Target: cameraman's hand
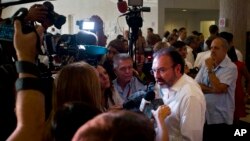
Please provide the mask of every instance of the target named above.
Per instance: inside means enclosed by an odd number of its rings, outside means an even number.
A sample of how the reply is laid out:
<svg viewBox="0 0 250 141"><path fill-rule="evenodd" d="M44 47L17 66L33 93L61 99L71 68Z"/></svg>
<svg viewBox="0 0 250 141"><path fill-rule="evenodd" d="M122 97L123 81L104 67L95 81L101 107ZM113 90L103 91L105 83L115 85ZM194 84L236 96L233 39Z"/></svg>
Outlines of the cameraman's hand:
<svg viewBox="0 0 250 141"><path fill-rule="evenodd" d="M34 5L30 7L28 14L25 18L26 21L34 21L32 22L36 21L40 23L44 22L47 18L48 13L47 9L48 10L46 7L41 4L34 4Z"/></svg>
<svg viewBox="0 0 250 141"><path fill-rule="evenodd" d="M45 29L41 26L37 27L37 28L36 32L38 33L33 32L26 34L25 35L22 31L22 26L20 21L19 20L15 20L14 27L15 27L14 42L14 46L17 54L18 60L33 62L33 63L35 62L35 58L37 54L37 50L36 45L38 40L39 40L36 34L37 34L40 36L43 34L44 30Z"/></svg>

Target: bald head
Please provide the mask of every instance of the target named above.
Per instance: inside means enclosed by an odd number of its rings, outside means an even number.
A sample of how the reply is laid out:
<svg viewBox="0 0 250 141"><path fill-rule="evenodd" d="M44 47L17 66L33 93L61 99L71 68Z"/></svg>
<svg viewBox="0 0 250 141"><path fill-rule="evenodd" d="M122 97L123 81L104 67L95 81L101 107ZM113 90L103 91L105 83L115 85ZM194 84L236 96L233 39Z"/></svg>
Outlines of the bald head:
<svg viewBox="0 0 250 141"><path fill-rule="evenodd" d="M220 37L215 38L212 42L211 47L211 56L216 63L216 64L220 64L220 62L222 62L226 56L227 54L227 52L229 48L229 46L226 40Z"/></svg>

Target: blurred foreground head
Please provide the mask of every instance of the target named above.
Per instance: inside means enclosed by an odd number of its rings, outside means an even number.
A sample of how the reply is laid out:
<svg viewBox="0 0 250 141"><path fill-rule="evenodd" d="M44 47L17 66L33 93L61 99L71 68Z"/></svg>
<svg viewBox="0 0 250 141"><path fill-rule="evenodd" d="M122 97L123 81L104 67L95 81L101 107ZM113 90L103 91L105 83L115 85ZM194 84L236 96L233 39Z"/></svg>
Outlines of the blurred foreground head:
<svg viewBox="0 0 250 141"><path fill-rule="evenodd" d="M64 103L75 101L80 102L84 102L99 109L101 109L101 89L99 80L96 69L92 66L85 62L81 61L82 62L76 62L65 66L59 71L58 75L55 80L55 85L54 106L54 110L58 110L56 109L63 107Z"/></svg>
<svg viewBox="0 0 250 141"><path fill-rule="evenodd" d="M73 141L154 141L155 139L155 133L153 125L150 121L149 119L142 115L128 111L118 111L114 112L110 112L104 113L96 117L88 122L78 129L72 140Z"/></svg>
<svg viewBox="0 0 250 141"><path fill-rule="evenodd" d="M101 111L95 107L85 103L81 102L68 102L70 103L65 103L63 107L57 110L55 115L53 119L52 126L54 136L56 140L57 141L70 141L77 130L80 127L89 120L101 113Z"/></svg>

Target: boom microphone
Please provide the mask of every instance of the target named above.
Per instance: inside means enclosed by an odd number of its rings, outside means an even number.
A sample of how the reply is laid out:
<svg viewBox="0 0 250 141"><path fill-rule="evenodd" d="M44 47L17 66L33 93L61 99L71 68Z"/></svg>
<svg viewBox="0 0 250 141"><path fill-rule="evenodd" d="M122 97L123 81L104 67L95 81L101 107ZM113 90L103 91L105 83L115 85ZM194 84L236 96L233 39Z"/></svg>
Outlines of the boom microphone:
<svg viewBox="0 0 250 141"><path fill-rule="evenodd" d="M118 9L121 13L125 13L127 10L128 9L127 2L122 0L118 0L117 5Z"/></svg>

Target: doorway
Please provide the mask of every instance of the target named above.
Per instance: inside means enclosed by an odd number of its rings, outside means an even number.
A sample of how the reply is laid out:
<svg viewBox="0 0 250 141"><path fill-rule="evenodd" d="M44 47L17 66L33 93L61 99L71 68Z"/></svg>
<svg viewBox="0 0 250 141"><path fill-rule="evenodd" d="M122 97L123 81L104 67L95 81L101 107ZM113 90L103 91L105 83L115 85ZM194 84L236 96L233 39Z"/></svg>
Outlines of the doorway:
<svg viewBox="0 0 250 141"><path fill-rule="evenodd" d="M210 34L209 31L209 27L210 25L214 25L215 23L215 21L200 21L200 32L203 33L205 39L207 39L208 38Z"/></svg>

